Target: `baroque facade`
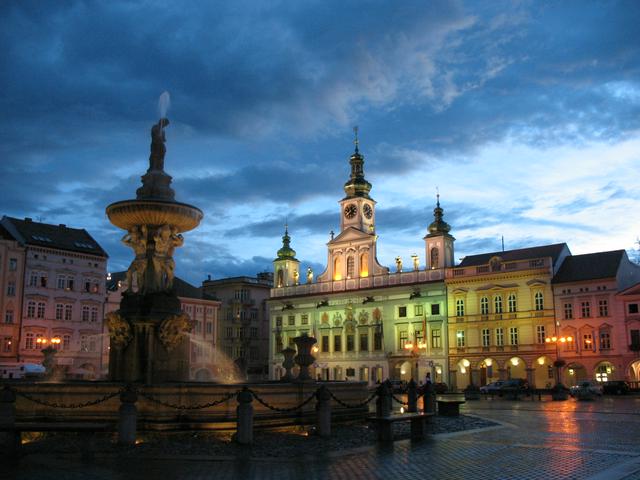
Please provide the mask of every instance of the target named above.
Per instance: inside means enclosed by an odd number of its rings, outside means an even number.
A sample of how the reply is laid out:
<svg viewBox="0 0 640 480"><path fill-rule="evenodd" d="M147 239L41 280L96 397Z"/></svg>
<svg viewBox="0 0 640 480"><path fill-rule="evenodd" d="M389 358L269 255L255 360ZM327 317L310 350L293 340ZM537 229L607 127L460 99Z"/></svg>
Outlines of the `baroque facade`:
<svg viewBox="0 0 640 480"><path fill-rule="evenodd" d="M270 361L270 378L277 379L283 375L281 349L293 345L293 338L307 332L319 341L314 348L316 362L311 370L316 379L377 382L387 378L402 380L426 378L427 374L436 382L445 381L448 376L446 322L447 309L444 279L445 268L453 264L455 239L449 234L450 227L443 219L443 211L438 200L432 222L424 239L426 265L421 266L418 255L413 255L411 265L403 266L402 259L397 258L395 271L380 265L377 259L376 202L369 194L373 186L365 179L364 160L357 147L350 159L351 174L344 186L345 196L340 202L340 233L332 234L327 246L327 267L316 279L309 267L302 273L287 228L282 238L283 245L273 263L275 283L269 303L271 327Z"/></svg>

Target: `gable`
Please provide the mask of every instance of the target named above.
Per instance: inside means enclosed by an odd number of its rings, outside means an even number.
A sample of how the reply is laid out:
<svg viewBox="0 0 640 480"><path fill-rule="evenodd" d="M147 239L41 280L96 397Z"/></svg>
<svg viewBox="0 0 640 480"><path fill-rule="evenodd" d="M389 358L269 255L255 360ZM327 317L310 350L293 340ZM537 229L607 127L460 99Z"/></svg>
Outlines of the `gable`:
<svg viewBox="0 0 640 480"><path fill-rule="evenodd" d="M328 244L330 248L333 246L340 246L339 244L347 242L356 241L371 241L372 237L375 238L375 235L366 233L359 230L353 227L349 227L342 232L332 240Z"/></svg>

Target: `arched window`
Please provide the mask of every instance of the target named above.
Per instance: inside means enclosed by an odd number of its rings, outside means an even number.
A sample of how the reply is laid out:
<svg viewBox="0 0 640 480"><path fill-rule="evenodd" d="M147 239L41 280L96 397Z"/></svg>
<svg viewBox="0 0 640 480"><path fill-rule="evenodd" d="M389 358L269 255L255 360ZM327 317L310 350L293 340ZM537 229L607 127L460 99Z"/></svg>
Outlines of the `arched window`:
<svg viewBox="0 0 640 480"><path fill-rule="evenodd" d="M432 247L431 249L430 256L431 260L430 261L431 268L438 268L439 266L439 251L437 247Z"/></svg>
<svg viewBox="0 0 640 480"><path fill-rule="evenodd" d="M276 283L278 288L283 287L284 285L284 272L280 267L277 272L277 281Z"/></svg>
<svg viewBox="0 0 640 480"><path fill-rule="evenodd" d="M367 277L368 275L368 252L365 252L360 255L360 276L363 277Z"/></svg>
<svg viewBox="0 0 640 480"><path fill-rule="evenodd" d="M355 273L355 261L353 256L349 256L347 259L347 278L353 278Z"/></svg>
<svg viewBox="0 0 640 480"><path fill-rule="evenodd" d="M516 295L512 293L512 294L509 295L508 300L508 310L511 314L512 313L517 311L517 308Z"/></svg>
<svg viewBox="0 0 640 480"><path fill-rule="evenodd" d="M535 310L539 311L544 309L544 298L542 292L536 292L534 296Z"/></svg>
<svg viewBox="0 0 640 480"><path fill-rule="evenodd" d="M495 313L499 314L503 312L503 306L502 299L501 295L496 295L494 298L494 307Z"/></svg>
<svg viewBox="0 0 640 480"><path fill-rule="evenodd" d="M334 280L341 280L342 278L342 265L341 258L337 255L334 259L334 268L333 270Z"/></svg>
<svg viewBox="0 0 640 480"><path fill-rule="evenodd" d="M487 297L482 297L480 302L481 312L482 315L487 315L489 312L489 302Z"/></svg>

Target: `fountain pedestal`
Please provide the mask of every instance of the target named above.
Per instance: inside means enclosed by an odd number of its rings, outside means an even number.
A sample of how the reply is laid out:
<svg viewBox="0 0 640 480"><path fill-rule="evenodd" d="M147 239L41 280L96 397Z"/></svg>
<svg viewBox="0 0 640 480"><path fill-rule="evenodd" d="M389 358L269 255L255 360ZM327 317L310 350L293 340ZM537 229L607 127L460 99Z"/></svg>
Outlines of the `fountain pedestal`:
<svg viewBox="0 0 640 480"><path fill-rule="evenodd" d="M170 122L163 117L152 129L150 164L135 199L116 202L107 207L106 212L111 223L128 231L121 241L133 249L135 256L127 272L127 288L123 295L119 310L106 315L111 341L109 368L109 376L112 381L154 383L169 381L184 381L189 379L189 346L185 339L192 328L191 319L181 309L181 305L173 287L175 263L172 253L185 242L181 233L197 227L203 216L202 212L196 207L175 201L174 192L170 187L171 177L164 172L165 139L164 129Z"/></svg>
<svg viewBox="0 0 640 480"><path fill-rule="evenodd" d="M296 345L298 353L294 359L300 368L298 377L297 378L298 381L313 381L309 373L309 367L314 363L315 358L311 353L312 346L317 342L315 338L311 337L306 333L303 333L302 335L293 339Z"/></svg>

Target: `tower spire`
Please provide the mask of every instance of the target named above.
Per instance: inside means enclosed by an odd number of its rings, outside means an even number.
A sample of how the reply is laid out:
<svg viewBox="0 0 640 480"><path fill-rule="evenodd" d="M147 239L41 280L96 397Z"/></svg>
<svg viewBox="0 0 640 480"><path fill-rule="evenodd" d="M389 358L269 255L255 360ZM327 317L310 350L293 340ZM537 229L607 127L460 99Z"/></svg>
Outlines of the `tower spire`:
<svg viewBox="0 0 640 480"><path fill-rule="evenodd" d="M295 259L296 252L290 246L290 241L291 239L288 233L288 225L289 224L285 223L285 231L282 237L282 248L279 249L277 253L278 259Z"/></svg>
<svg viewBox="0 0 640 480"><path fill-rule="evenodd" d="M434 221L428 226L429 234L448 233L451 228L443 219L443 209L441 208L439 199L440 199L439 189L437 187L437 199L436 206L434 209Z"/></svg>
<svg viewBox="0 0 640 480"><path fill-rule="evenodd" d="M349 160L351 169L350 179L345 183L344 188L347 198L360 197L370 198L368 193L371 189L371 184L364 178L364 158L359 151L359 139L358 135L359 129L356 125L354 128L354 139L355 149Z"/></svg>
<svg viewBox="0 0 640 480"><path fill-rule="evenodd" d="M354 136L355 152L357 155L359 152L359 146L358 131L358 127L357 125L353 127L354 132Z"/></svg>

